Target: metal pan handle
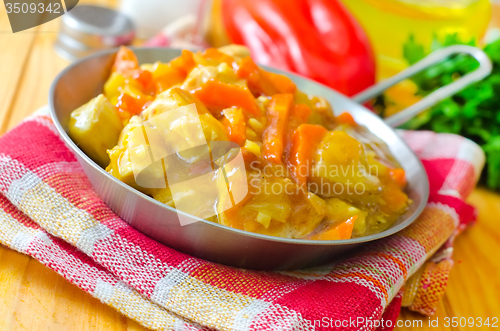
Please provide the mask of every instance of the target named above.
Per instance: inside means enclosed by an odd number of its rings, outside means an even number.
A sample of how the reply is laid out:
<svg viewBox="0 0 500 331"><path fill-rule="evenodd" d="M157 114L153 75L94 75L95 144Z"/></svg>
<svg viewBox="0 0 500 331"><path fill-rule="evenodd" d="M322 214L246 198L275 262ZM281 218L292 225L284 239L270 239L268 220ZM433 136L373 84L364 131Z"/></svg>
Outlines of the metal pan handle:
<svg viewBox="0 0 500 331"><path fill-rule="evenodd" d="M465 45L455 45L440 49L435 51L420 61L399 73L355 95L352 99L359 103L363 103L376 97L383 93L388 88L405 79L409 78L422 71L444 60L450 56L456 54L467 54L475 58L479 63L479 67L473 71L465 75L452 83L442 87L431 93L416 103L397 113L384 119L388 125L395 127L404 123L423 111L443 100L452 96L473 83L480 81L491 73L492 69L492 63L486 54L478 48Z"/></svg>

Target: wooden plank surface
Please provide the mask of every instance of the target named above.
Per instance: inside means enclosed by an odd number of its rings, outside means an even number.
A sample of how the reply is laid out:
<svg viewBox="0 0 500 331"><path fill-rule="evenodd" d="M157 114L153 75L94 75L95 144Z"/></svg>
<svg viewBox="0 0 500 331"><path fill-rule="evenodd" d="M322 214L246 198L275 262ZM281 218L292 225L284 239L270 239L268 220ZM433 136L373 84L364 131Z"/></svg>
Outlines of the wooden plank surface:
<svg viewBox="0 0 500 331"><path fill-rule="evenodd" d="M33 259L0 246L0 330L146 330L139 325L85 293ZM457 239L455 247L455 266L451 274L448 288L435 316L430 319L439 321L438 327L428 327L428 318L406 310L401 311L400 322L409 325L396 328L400 330L475 330L480 328L456 327L445 327L444 318L449 317L500 318L500 260L497 255L500 250L500 195L481 189L476 189L468 200L479 209L478 224L469 229ZM0 5L0 108L0 133L5 132L38 108L46 104L49 86L56 74L68 64L54 53L53 46L59 23L58 19L23 33L12 35L4 7ZM114 5L113 1L81 1L101 4Z"/></svg>
<svg viewBox="0 0 500 331"><path fill-rule="evenodd" d="M13 113L12 107L18 95L20 81L25 72L23 67L29 56L37 34L38 27L33 28L16 34L12 34L6 11L2 5L0 5L0 54L1 58L0 65L0 72L2 76L0 79L0 130L4 130L9 120L9 116Z"/></svg>

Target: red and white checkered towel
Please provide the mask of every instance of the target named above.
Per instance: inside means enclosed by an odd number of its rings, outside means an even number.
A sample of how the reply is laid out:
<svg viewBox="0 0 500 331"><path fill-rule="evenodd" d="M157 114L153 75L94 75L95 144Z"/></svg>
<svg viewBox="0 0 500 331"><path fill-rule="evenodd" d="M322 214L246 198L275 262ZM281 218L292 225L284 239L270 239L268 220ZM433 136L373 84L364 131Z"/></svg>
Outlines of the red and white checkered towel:
<svg viewBox="0 0 500 331"><path fill-rule="evenodd" d="M366 245L363 251L326 267L290 272L260 272L223 266L186 255L156 242L139 232L116 216L97 196L73 155L59 138L49 117L39 115L28 119L0 139L0 243L18 251L30 255L95 297L149 328L156 330L192 330L204 328L226 330L316 330L324 329L355 330L392 330L402 304L423 313L431 314L444 290L451 265L451 238L474 218L474 209L461 201L473 189L484 162L480 147L462 137L428 132L401 132L402 136L421 158L428 172L431 183L431 198L424 212L414 224L394 236ZM403 294L402 286L408 284Z"/></svg>

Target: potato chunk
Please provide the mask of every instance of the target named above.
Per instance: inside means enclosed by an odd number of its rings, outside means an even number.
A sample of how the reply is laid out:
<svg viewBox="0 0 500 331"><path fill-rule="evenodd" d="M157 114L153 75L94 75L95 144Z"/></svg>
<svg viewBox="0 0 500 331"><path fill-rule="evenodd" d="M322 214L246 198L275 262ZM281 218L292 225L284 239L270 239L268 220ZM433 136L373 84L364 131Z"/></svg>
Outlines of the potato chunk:
<svg viewBox="0 0 500 331"><path fill-rule="evenodd" d="M210 155L208 155L208 146L204 147L204 142L217 141L228 141L228 136L223 125L207 112L199 114L200 109L203 110L203 104L197 108L198 114L193 110L195 115L189 115L189 112L175 112L181 107L196 104L196 99L188 93L178 88L172 88L160 94L156 100L139 116L133 116L128 124L122 131L117 145L108 151L111 162L106 170L116 178L144 193L152 196L156 199L168 204L173 204L170 190L165 180L167 176L166 170L179 176L206 170L204 159L210 166ZM171 151L177 151L174 156ZM176 177L170 180L180 180Z"/></svg>
<svg viewBox="0 0 500 331"><path fill-rule="evenodd" d="M235 44L231 44L229 45L223 46L218 48L219 51L232 57L236 59L236 60L240 60L251 55L250 51L247 47L240 45Z"/></svg>
<svg viewBox="0 0 500 331"><path fill-rule="evenodd" d="M345 222L352 217L356 216L354 224L353 233L355 236L359 236L363 235L366 231L366 224L367 212L361 210L348 203L337 198L331 198L326 200L326 210L327 222L331 223L334 225L338 225Z"/></svg>
<svg viewBox="0 0 500 331"><path fill-rule="evenodd" d="M89 102L75 110L71 114L69 125L69 134L73 141L92 159L102 167L108 166L109 158L107 154L107 150L113 148L117 143L120 133L123 128L122 123L113 105L101 94Z"/></svg>
<svg viewBox="0 0 500 331"><path fill-rule="evenodd" d="M163 92L157 95L156 99L141 113L141 117L145 120L149 120L159 115L172 110L191 104L195 104L199 114L204 114L209 112L203 103L202 103L195 97L189 93L177 87L174 87Z"/></svg>
<svg viewBox="0 0 500 331"><path fill-rule="evenodd" d="M353 201L361 200L365 202L375 202L382 191L382 185L378 177L373 175L369 171L369 166L366 160L365 149L361 142L358 141L343 131L331 131L326 134L315 153L314 158L314 162L310 179L317 185L310 188L316 187L317 194L321 196L328 197L334 196Z"/></svg>

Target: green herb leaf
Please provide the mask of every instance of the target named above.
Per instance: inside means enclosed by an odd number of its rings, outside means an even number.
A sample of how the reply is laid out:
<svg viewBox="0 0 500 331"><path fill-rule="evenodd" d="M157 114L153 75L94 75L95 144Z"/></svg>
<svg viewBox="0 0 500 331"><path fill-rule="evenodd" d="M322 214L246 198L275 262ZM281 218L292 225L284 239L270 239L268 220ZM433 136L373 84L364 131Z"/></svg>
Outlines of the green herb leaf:
<svg viewBox="0 0 500 331"><path fill-rule="evenodd" d="M416 43L413 35L410 35L408 42L403 46L403 55L410 65L411 65L419 61L425 57L426 55L424 51L424 47L420 44Z"/></svg>
<svg viewBox="0 0 500 331"><path fill-rule="evenodd" d="M489 77L461 91L451 98L444 100L401 126L406 129L418 129L433 130L437 132L455 133L466 137L480 144L486 155L486 168L480 180L492 189L500 190L500 39L487 45L484 50L493 62L493 72ZM458 55L438 64L411 78L418 87L418 94L424 96L458 79L478 67L477 61L466 55ZM411 35L403 47L403 55L410 66L428 55L423 46ZM462 41L457 34L450 34L440 40L435 36L430 48L431 52L443 47L457 44L476 45L476 40Z"/></svg>

